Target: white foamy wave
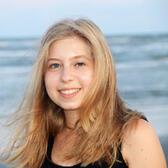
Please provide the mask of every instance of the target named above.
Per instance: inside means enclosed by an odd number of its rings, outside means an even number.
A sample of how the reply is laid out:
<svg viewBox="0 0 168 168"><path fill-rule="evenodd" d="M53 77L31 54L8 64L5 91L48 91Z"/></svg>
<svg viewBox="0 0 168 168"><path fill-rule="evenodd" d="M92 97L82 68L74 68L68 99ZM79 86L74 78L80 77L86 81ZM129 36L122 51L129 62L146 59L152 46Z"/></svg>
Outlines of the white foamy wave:
<svg viewBox="0 0 168 168"><path fill-rule="evenodd" d="M7 41L0 41L0 48L7 48L9 46L9 42Z"/></svg>
<svg viewBox="0 0 168 168"><path fill-rule="evenodd" d="M18 48L16 49L23 48L35 48L39 47L40 43L39 39L3 39L5 40L0 40L0 48L3 49L14 49Z"/></svg>
<svg viewBox="0 0 168 168"><path fill-rule="evenodd" d="M163 92L167 89L167 84L165 83L159 83L161 84L153 85L155 84L151 85L146 85L146 87L145 87L141 85L123 85L120 89L121 91L128 92L134 92L132 91L139 92L147 92L145 93L149 92L156 91L160 90L158 91Z"/></svg>
<svg viewBox="0 0 168 168"><path fill-rule="evenodd" d="M27 73L31 71L31 66L7 66L3 67L0 67L0 75L5 75L3 76L10 74L23 74Z"/></svg>
<svg viewBox="0 0 168 168"><path fill-rule="evenodd" d="M153 43L146 44L139 47L139 49L143 50L144 51L155 51L158 50L156 51L160 50L158 51L163 50L165 51L166 49L168 52L168 42L163 43L157 42L151 42Z"/></svg>
<svg viewBox="0 0 168 168"><path fill-rule="evenodd" d="M130 69L137 68L135 69L140 68L148 68L157 67L163 64L166 65L164 64L168 65L168 58L167 60L165 59L163 60L156 60L158 61L154 60L150 60L138 61L134 61L117 63L116 67L118 70L123 69Z"/></svg>
<svg viewBox="0 0 168 168"><path fill-rule="evenodd" d="M9 50L0 50L0 58L7 58L5 59L9 58L13 58L24 57L31 57L29 56L33 57L34 57L34 56L36 52L32 49L33 50L15 50L17 51Z"/></svg>

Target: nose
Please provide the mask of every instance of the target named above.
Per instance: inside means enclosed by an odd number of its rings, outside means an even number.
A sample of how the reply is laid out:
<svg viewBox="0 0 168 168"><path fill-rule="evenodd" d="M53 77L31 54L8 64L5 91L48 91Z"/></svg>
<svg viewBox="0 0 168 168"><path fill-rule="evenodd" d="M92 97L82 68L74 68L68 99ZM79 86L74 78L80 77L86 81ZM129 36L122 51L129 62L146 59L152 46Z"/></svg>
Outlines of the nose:
<svg viewBox="0 0 168 168"><path fill-rule="evenodd" d="M61 76L61 80L64 82L68 82L73 80L73 74L71 69L69 68L71 67L65 67L62 69Z"/></svg>

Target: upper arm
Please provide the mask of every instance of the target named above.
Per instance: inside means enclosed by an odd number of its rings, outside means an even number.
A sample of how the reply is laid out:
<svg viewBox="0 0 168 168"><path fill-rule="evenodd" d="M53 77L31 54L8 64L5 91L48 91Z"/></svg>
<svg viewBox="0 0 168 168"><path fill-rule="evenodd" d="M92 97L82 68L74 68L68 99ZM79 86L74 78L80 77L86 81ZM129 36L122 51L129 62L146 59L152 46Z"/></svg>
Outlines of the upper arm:
<svg viewBox="0 0 168 168"><path fill-rule="evenodd" d="M128 164L129 168L166 168L166 163L163 151L157 135L153 127L147 122L141 119L140 119L137 124L137 126L134 130L130 131L127 131L127 132L124 138L122 149L122 153L124 158Z"/></svg>

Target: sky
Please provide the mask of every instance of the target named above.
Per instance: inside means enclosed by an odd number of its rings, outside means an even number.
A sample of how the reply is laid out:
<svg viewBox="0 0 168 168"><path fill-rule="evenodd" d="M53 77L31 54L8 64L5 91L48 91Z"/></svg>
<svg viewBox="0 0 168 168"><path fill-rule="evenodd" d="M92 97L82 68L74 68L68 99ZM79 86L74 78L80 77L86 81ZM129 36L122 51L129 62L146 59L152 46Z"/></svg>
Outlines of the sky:
<svg viewBox="0 0 168 168"><path fill-rule="evenodd" d="M44 34L45 31L54 23L62 19L67 18L76 18L83 17L88 18L94 21L102 30L104 34L111 35L134 34L151 34L168 33L168 0L0 0L0 38L7 37L38 37Z"/></svg>

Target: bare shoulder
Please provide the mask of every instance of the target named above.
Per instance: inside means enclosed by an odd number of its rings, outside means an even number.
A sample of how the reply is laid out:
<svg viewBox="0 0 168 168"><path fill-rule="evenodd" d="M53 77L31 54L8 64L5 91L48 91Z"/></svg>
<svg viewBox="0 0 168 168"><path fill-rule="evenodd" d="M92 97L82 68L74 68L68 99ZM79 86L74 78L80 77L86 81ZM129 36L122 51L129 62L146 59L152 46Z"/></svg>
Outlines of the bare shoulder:
<svg viewBox="0 0 168 168"><path fill-rule="evenodd" d="M129 168L150 168L148 167L157 168L166 168L166 163L163 151L158 137L155 130L150 123L142 119L139 119L137 122L135 129L128 129L125 134L122 146L122 153L124 158L128 164Z"/></svg>

